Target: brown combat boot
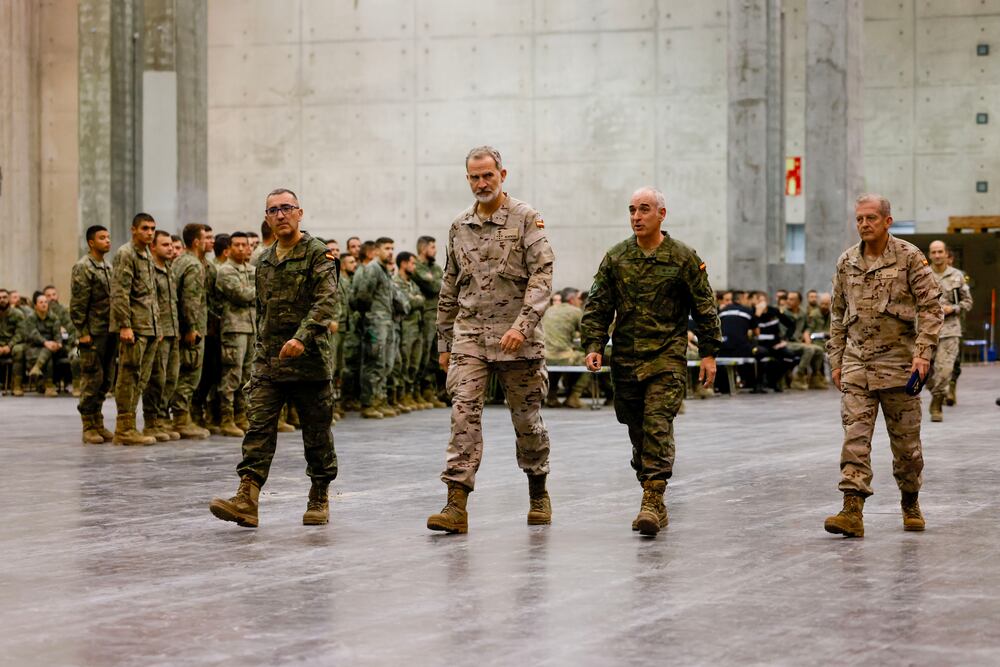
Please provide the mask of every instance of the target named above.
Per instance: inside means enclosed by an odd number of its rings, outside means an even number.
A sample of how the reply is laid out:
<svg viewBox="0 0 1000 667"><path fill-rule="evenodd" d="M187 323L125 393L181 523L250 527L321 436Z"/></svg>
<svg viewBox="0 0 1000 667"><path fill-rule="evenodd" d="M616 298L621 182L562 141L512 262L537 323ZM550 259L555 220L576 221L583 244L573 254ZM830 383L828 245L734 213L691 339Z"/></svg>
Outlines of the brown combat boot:
<svg viewBox="0 0 1000 667"><path fill-rule="evenodd" d="M567 408L580 409L585 406L581 400L581 391L574 389L566 399L563 405Z"/></svg>
<svg viewBox="0 0 1000 667"><path fill-rule="evenodd" d="M841 534L847 537L864 537L863 514L864 498L853 494L844 494L843 509L836 515L827 517L823 526L828 533Z"/></svg>
<svg viewBox="0 0 1000 667"><path fill-rule="evenodd" d="M43 375L43 372L40 366L36 362L28 372L27 377L31 380L35 380Z"/></svg>
<svg viewBox="0 0 1000 667"><path fill-rule="evenodd" d="M233 411L231 406L225 405L220 408L221 416L219 428L221 436L243 438L245 434L243 430L235 425Z"/></svg>
<svg viewBox="0 0 1000 667"><path fill-rule="evenodd" d="M157 441L155 437L143 435L136 430L136 419L134 415L123 414L119 414L116 421L116 427L113 440L114 444L129 446L146 446L155 444Z"/></svg>
<svg viewBox="0 0 1000 667"><path fill-rule="evenodd" d="M321 482L313 481L310 490L308 500L307 509L303 516L303 525L326 525L329 521L329 511L328 492L329 482Z"/></svg>
<svg viewBox="0 0 1000 667"><path fill-rule="evenodd" d="M103 444L105 441L103 436L96 428L96 420L101 418L95 415L81 415L82 427L82 441L86 444Z"/></svg>
<svg viewBox="0 0 1000 667"><path fill-rule="evenodd" d="M932 395L932 398L929 410L930 416L932 422L943 422L943 409L942 411L945 395Z"/></svg>
<svg viewBox="0 0 1000 667"><path fill-rule="evenodd" d="M173 429L169 419L162 418L156 418L156 425L159 430L167 434L170 441L176 441L181 439L180 433Z"/></svg>
<svg viewBox="0 0 1000 667"><path fill-rule="evenodd" d="M918 500L918 492L902 492L901 497L901 506L903 518L904 531L925 531L925 521L921 512Z"/></svg>
<svg viewBox="0 0 1000 667"><path fill-rule="evenodd" d="M550 497L546 490L546 474L528 476L530 507L527 516L527 521L528 525L544 525L551 524L551 517L552 513Z"/></svg>
<svg viewBox="0 0 1000 667"><path fill-rule="evenodd" d="M44 383L44 397L58 397L58 392L53 381L47 379Z"/></svg>
<svg viewBox="0 0 1000 667"><path fill-rule="evenodd" d="M20 376L16 376L13 378L12 391L12 395L16 397L20 397L24 395L23 386L23 381Z"/></svg>
<svg viewBox="0 0 1000 667"><path fill-rule="evenodd" d="M796 369L793 374L793 378L791 384L791 389L796 390L809 390L809 380L807 376Z"/></svg>
<svg viewBox="0 0 1000 667"><path fill-rule="evenodd" d="M400 403L406 407L410 408L411 411L421 410L424 409L421 405L416 402L410 392L404 392L400 399Z"/></svg>
<svg viewBox="0 0 1000 667"><path fill-rule="evenodd" d="M430 403L433 408L443 408L447 407L447 404L440 400L436 395L432 388L428 388L424 390L423 397L425 401Z"/></svg>
<svg viewBox="0 0 1000 667"><path fill-rule="evenodd" d="M825 390L829 388L829 384L823 371L816 372L810 377L808 387L811 389Z"/></svg>
<svg viewBox="0 0 1000 667"><path fill-rule="evenodd" d="M258 527L258 509L260 485L251 475L244 475L241 479L236 495L228 500L216 498L211 501L209 509L213 515L222 520L234 522L243 527Z"/></svg>
<svg viewBox="0 0 1000 667"><path fill-rule="evenodd" d="M288 404L286 407L286 419L287 423L297 429L301 429L301 424L297 409L293 404Z"/></svg>
<svg viewBox="0 0 1000 667"><path fill-rule="evenodd" d="M102 413L96 413L94 416L94 428L104 439L105 444L113 442L114 437L114 433L107 429L104 424L104 418Z"/></svg>
<svg viewBox="0 0 1000 667"><path fill-rule="evenodd" d="M165 442L170 441L170 436L166 432L159 428L157 420L155 417L148 417L144 414L144 426L142 434L146 436L152 437L158 442Z"/></svg>
<svg viewBox="0 0 1000 667"><path fill-rule="evenodd" d="M666 480L646 480L643 484L644 491L640 510L633 524L642 535L656 536L660 529L667 526L668 520L665 504L663 498L666 486Z"/></svg>
<svg viewBox="0 0 1000 667"><path fill-rule="evenodd" d="M470 490L462 484L455 482L448 482L448 490L447 503L440 513L431 515L427 521L427 529L452 533L468 533L468 514L466 509L468 497Z"/></svg>
<svg viewBox="0 0 1000 667"><path fill-rule="evenodd" d="M249 431L249 423L248 416L244 408L243 410L235 414L234 418L234 422L236 426L240 429L245 432Z"/></svg>
<svg viewBox="0 0 1000 667"><path fill-rule="evenodd" d="M373 405L362 407L361 413L361 417L367 419L383 419L384 417L383 413L377 408Z"/></svg>
<svg viewBox="0 0 1000 667"><path fill-rule="evenodd" d="M390 394L390 404L393 409L397 411L398 414L409 414L412 410L407 406L403 405L400 401L399 389L394 389Z"/></svg>
<svg viewBox="0 0 1000 667"><path fill-rule="evenodd" d="M71 395L75 398L79 398L81 395L80 382L79 378L74 378L71 382Z"/></svg>
<svg viewBox="0 0 1000 667"><path fill-rule="evenodd" d="M383 417L395 417L400 414L395 410L383 399L379 399L374 406L378 411L382 413Z"/></svg>
<svg viewBox="0 0 1000 667"><path fill-rule="evenodd" d="M957 385L956 381L952 380L949 384L945 401L945 405L949 406L953 406L957 404Z"/></svg>
<svg viewBox="0 0 1000 667"><path fill-rule="evenodd" d="M173 424L173 428L183 439L203 439L209 437L210 433L205 429L203 429L193 423L188 413L175 413Z"/></svg>
<svg viewBox="0 0 1000 667"><path fill-rule="evenodd" d="M295 431L295 427L287 420L288 409L287 406L281 410L277 426L277 431L280 433L287 433Z"/></svg>

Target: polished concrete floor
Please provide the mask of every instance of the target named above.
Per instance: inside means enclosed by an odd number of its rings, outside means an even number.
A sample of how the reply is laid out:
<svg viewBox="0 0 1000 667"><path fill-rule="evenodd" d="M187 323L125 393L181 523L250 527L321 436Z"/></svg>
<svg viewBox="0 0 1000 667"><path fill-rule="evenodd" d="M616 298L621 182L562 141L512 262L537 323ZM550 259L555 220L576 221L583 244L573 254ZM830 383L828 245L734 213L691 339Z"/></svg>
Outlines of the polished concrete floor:
<svg viewBox="0 0 1000 667"><path fill-rule="evenodd" d="M924 423L926 533L903 533L883 425L875 439L876 493L866 508L866 538L849 541L823 532L823 517L839 508L837 477L840 431L837 394L832 391L691 401L676 425L678 447L675 477L668 490L671 526L655 540L629 530L641 493L628 467L629 447L612 411L546 411L552 442L553 526L527 527L526 483L514 464L512 431L503 408L487 409L487 453L471 503L471 530L465 537L428 533L423 521L443 504L444 488L438 481L448 427L447 410L427 411L379 423L349 418L334 430L342 469L328 527L301 526L307 486L298 433L281 437L271 479L263 492L260 529L244 529L213 519L206 507L212 495L232 495L240 442L222 438L138 448L81 445L73 399L0 398L4 471L0 491L0 665L621 665L644 664L699 665L1000 665L1000 407L1000 368L968 367L962 378L959 403L941 424Z"/></svg>

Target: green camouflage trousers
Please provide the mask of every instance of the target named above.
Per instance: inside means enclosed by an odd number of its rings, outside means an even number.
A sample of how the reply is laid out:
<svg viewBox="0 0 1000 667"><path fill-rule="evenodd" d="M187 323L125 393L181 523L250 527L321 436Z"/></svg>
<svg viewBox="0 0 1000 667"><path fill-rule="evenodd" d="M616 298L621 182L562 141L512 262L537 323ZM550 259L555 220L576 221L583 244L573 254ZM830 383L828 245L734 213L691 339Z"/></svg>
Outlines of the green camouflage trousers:
<svg viewBox="0 0 1000 667"><path fill-rule="evenodd" d="M202 338L193 346L186 344L182 339L178 339L179 371L177 383L173 395L169 400L170 411L175 417L181 414L189 414L193 395L200 382L204 352L204 339Z"/></svg>
<svg viewBox="0 0 1000 667"><path fill-rule="evenodd" d="M135 414L139 399L145 389L151 375L156 357L158 343L155 337L149 336L135 335L135 343L130 343L119 342L118 367L115 389L115 398L119 415Z"/></svg>
<svg viewBox="0 0 1000 667"><path fill-rule="evenodd" d="M25 371L24 367L25 363L25 346L22 342L12 346L10 354L12 361L12 371L13 377L23 378Z"/></svg>
<svg viewBox="0 0 1000 667"><path fill-rule="evenodd" d="M425 311L423 319L422 331L423 345L423 353L420 370L418 372L418 385L421 390L431 388L436 394L438 390L438 380L439 356L437 340L436 311Z"/></svg>
<svg viewBox="0 0 1000 667"><path fill-rule="evenodd" d="M640 483L649 480L668 480L672 475L675 453L675 444L673 432L673 421L679 409L686 392L685 372L670 371L659 374L641 381L617 376L611 368L614 385L614 404L617 420L626 426L632 446L632 466Z"/></svg>
<svg viewBox="0 0 1000 667"><path fill-rule="evenodd" d="M421 324L417 322L408 322L404 321L401 328L399 376L397 384L407 392L416 392L419 387L419 375L423 366L425 341Z"/></svg>
<svg viewBox="0 0 1000 667"><path fill-rule="evenodd" d="M79 343L80 375L80 396L78 410L81 415L95 415L101 413L104 400L112 385L115 373L115 363L117 358L118 336L109 334L92 337L92 342L88 344Z"/></svg>
<svg viewBox="0 0 1000 667"><path fill-rule="evenodd" d="M495 374L505 394L514 427L517 463L524 472L531 475L548 474L550 442L541 414L541 407L548 390L548 378L543 359L491 363L469 355L451 354L446 386L452 398L451 433L447 451L447 465L440 478L446 483L455 481L473 490L483 453L482 414L485 393L491 371Z"/></svg>
<svg viewBox="0 0 1000 667"><path fill-rule="evenodd" d="M157 346L156 354L148 382L142 396L144 421L148 424L151 418L164 419L169 418L169 403L176 389L179 373L179 350L177 337L164 337Z"/></svg>
<svg viewBox="0 0 1000 667"><path fill-rule="evenodd" d="M893 460L893 473L900 491L917 492L921 489L923 464L920 436L921 408L920 396L908 396L902 387L889 389L873 390L843 383L841 412L844 434L844 440L840 463L841 479L838 488L843 492L867 497L873 494L871 483L873 475L870 462L871 440L879 408L881 406L889 437Z"/></svg>
<svg viewBox="0 0 1000 667"><path fill-rule="evenodd" d="M51 381L54 377L55 364L62 359L68 358L68 350L64 347L54 352L42 347L27 346L25 350L26 364L29 372L36 364L41 368L43 377Z"/></svg>
<svg viewBox="0 0 1000 667"><path fill-rule="evenodd" d="M402 360L400 347L401 335L400 329L401 325L399 322L393 322L390 328L390 338L386 349L388 357L386 360L386 370L387 374L386 379L387 391L393 391L398 388L402 388Z"/></svg>
<svg viewBox="0 0 1000 667"><path fill-rule="evenodd" d="M815 373L823 373L825 358L824 356L825 348L819 345L796 342L789 342L785 348L794 355L801 355L799 363L796 368L796 372L801 374L808 375Z"/></svg>
<svg viewBox="0 0 1000 667"><path fill-rule="evenodd" d="M222 336L222 378L220 384L220 390L222 405L231 407L235 414L242 414L245 410L245 396L242 389L249 380L254 356L254 339L253 334L228 333Z"/></svg>
<svg viewBox="0 0 1000 667"><path fill-rule="evenodd" d="M934 371L926 385L933 396L945 396L947 392L949 383L952 379L956 360L959 355L961 338L953 336L939 339L934 358Z"/></svg>
<svg viewBox="0 0 1000 667"><path fill-rule="evenodd" d="M333 404L333 390L331 381L306 381L275 382L266 378L252 377L247 392L249 427L242 444L243 458L237 469L238 476L252 475L262 486L267 480L277 441L277 422L282 409L288 401L297 409L301 423L307 475L316 482L329 482L337 477L338 467L331 427Z"/></svg>
<svg viewBox="0 0 1000 667"><path fill-rule="evenodd" d="M368 320L362 333L363 351L363 363L361 371L361 401L363 406L368 407L385 398L386 394L386 381L388 373L391 368L390 362L389 345L391 341L392 321Z"/></svg>

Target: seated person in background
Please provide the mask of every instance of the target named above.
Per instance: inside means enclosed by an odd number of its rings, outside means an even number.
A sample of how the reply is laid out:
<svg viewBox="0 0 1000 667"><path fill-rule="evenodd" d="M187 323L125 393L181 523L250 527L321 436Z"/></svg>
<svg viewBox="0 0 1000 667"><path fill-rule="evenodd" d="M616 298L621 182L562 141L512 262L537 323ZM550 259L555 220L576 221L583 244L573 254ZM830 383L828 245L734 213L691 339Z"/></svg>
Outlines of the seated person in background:
<svg viewBox="0 0 1000 667"><path fill-rule="evenodd" d="M550 298L550 306L558 305L563 303L563 297L561 292L557 292L552 294Z"/></svg>
<svg viewBox="0 0 1000 667"><path fill-rule="evenodd" d="M28 378L32 383L44 377L45 396L52 397L57 395L54 382L54 373L55 365L58 361L67 357L67 349L76 342L72 334L67 337L64 344L63 329L59 320L49 313L48 300L42 292L35 292L34 297L34 311L23 323L22 339L24 340L26 360L29 367Z"/></svg>
<svg viewBox="0 0 1000 667"><path fill-rule="evenodd" d="M788 291L783 289L778 289L775 294L775 302L776 306L780 311L784 312L787 305L787 301Z"/></svg>
<svg viewBox="0 0 1000 667"><path fill-rule="evenodd" d="M583 366L585 362L585 353L580 343L580 326L582 313L580 292L573 288L565 288L552 297L559 297L545 312L541 321L543 330L547 366ZM567 398L563 404L558 401L558 387L561 374L549 373L549 388L546 407L565 407L577 409L584 406L580 399L583 392L590 383L590 373L585 371L578 374Z"/></svg>
<svg viewBox="0 0 1000 667"><path fill-rule="evenodd" d="M0 359L9 359L11 363L10 374L12 387L15 396L22 395L23 353L23 346L21 342L24 316L18 308L11 305L10 292L4 288L0 288Z"/></svg>
<svg viewBox="0 0 1000 667"><path fill-rule="evenodd" d="M808 316L819 307L819 296L817 290L808 290L806 297L806 310Z"/></svg>
<svg viewBox="0 0 1000 667"><path fill-rule="evenodd" d="M733 301L733 295L731 291L718 292L717 290L716 294L717 304L720 310L725 306L731 304Z"/></svg>
<svg viewBox="0 0 1000 667"><path fill-rule="evenodd" d="M758 321L754 312L748 307L737 302L741 299L746 300L746 292L737 292L733 301L722 307L719 313L722 335L722 345L719 351L718 358L749 358L753 356L752 339L758 326ZM742 364L736 369L745 386L756 381L753 364ZM729 386L728 373L718 373L716 377L716 386L724 393L732 393L738 388Z"/></svg>
<svg viewBox="0 0 1000 667"><path fill-rule="evenodd" d="M754 313L758 323L757 342L753 352L761 368L762 377L770 388L777 392L783 391L782 380L789 366L793 364L794 360L781 333L783 327L790 329L794 328L795 322L775 306L770 304L766 292L759 291L752 293L751 298L754 304Z"/></svg>
<svg viewBox="0 0 1000 667"><path fill-rule="evenodd" d="M831 316L832 298L830 293L823 293L818 295L817 306L808 311L807 320L807 328L810 333L812 342L818 344L825 345L825 341L830 337Z"/></svg>
<svg viewBox="0 0 1000 667"><path fill-rule="evenodd" d="M825 348L820 344L814 344L811 339L810 332L807 325L807 314L801 302L801 294L795 290L788 293L785 314L794 321L794 328L789 328L787 336L789 350L792 354L800 355L800 361L794 372L791 387L796 390L819 389L826 389L828 385L824 374Z"/></svg>

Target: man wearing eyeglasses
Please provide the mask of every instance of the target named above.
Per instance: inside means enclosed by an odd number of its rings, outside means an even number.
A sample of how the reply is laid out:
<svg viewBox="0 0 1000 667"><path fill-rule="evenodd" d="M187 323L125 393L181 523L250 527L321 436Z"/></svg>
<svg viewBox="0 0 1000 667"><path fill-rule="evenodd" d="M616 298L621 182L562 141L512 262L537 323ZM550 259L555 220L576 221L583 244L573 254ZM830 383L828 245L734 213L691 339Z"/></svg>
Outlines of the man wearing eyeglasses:
<svg viewBox="0 0 1000 667"><path fill-rule="evenodd" d="M437 314L439 364L447 373L446 387L452 398L452 430L447 452L447 465L440 478L448 485L448 501L442 511L427 518L428 529L462 534L468 531L467 496L474 489L475 476L481 462L483 446L481 420L485 391L491 371L502 385L515 430L517 462L528 478L529 496L528 524L551 524L551 503L545 486L549 467L549 437L540 413L548 384L542 328L538 325L551 297L554 255L547 240L541 215L526 203L508 196L501 188L507 174L498 151L488 145L472 149L466 157L467 180L476 201L450 224L446 261Z"/></svg>
<svg viewBox="0 0 1000 667"><path fill-rule="evenodd" d="M247 397L249 427L243 441L243 459L237 469L240 483L235 496L227 500L217 498L211 501L210 510L217 518L250 528L258 526L258 501L260 489L266 482L276 446L279 415L286 402L296 407L300 415L308 476L312 482L303 524L320 525L329 522L328 488L338 471L331 426L334 401L331 358L333 353L329 325L336 317L338 298L336 258L321 241L299 230L303 211L294 192L281 188L268 193L265 207L266 219L277 239L260 257L255 276L257 329L253 367Z"/></svg>

